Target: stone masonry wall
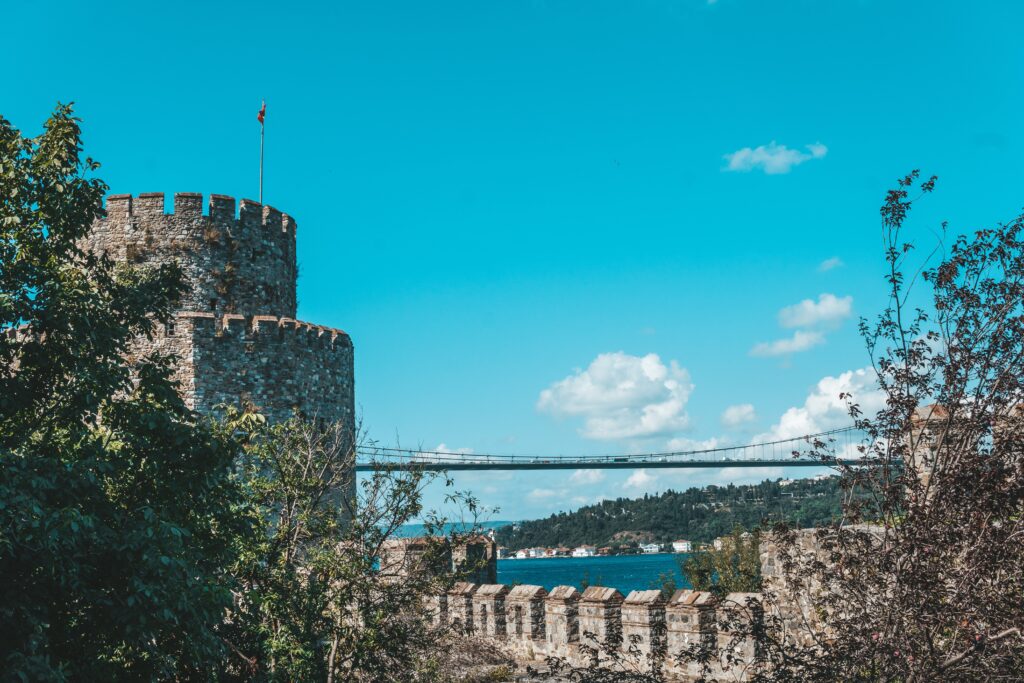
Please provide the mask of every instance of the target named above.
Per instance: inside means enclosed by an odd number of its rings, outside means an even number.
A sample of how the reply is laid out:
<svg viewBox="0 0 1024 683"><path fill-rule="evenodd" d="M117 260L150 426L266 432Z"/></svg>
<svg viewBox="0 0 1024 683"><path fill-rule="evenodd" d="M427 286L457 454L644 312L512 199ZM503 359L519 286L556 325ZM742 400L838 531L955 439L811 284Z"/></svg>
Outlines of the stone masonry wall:
<svg viewBox="0 0 1024 683"><path fill-rule="evenodd" d="M112 195L107 198L105 218L96 222L83 247L116 260L146 267L175 261L182 269L187 287L173 323L158 328L152 339L137 339L132 352L137 355L158 352L177 356L175 375L187 406L203 414L214 413L218 405L252 405L274 423L296 414L327 421L342 421L354 431L353 343L343 331L296 321L296 221L274 208L242 199L237 216L234 198L210 194L204 211L202 194L175 193L173 213L164 213L164 194Z"/></svg>
<svg viewBox="0 0 1024 683"><path fill-rule="evenodd" d="M139 354L154 352L173 353L178 357L176 376L184 399L190 408L204 414L213 414L218 405L250 404L274 423L287 419L296 411L305 417L352 423L354 419L354 390L352 380L353 352L351 341L344 332L288 319L269 316L244 317L237 315L216 316L212 313L180 312L171 326L159 326L152 340L139 339L134 346Z"/></svg>
<svg viewBox="0 0 1024 683"><path fill-rule="evenodd" d="M633 591L624 599L615 589L591 586L582 594L571 586L557 586L548 594L541 586L517 585L510 590L504 585L484 585L462 582L424 607L434 623L489 639L525 660L543 661L552 656L582 667L595 666L590 633L603 642L613 631L620 633L611 643L623 653L617 662L603 653L597 666L637 671L648 670L653 661L661 661L664 679L674 681L706 680L698 663L679 659L684 651L698 645L721 646L737 661L711 659L709 675L715 680L747 680L757 669L757 653L750 642L735 642L730 632L719 632L715 614L727 615L760 603L760 595L734 592L717 601L710 593L687 590L677 590L667 602L658 591Z"/></svg>
<svg viewBox="0 0 1024 683"><path fill-rule="evenodd" d="M106 253L112 260L141 265L156 265L173 261L181 265L188 289L180 304L181 310L252 315L260 314L291 318L296 315L296 223L291 217L273 208L242 199L237 218L235 198L215 194L209 196L204 216L202 194L175 193L173 213L164 213L164 193L146 193L138 196L112 195L107 197L107 217L96 222L84 246L97 253Z"/></svg>

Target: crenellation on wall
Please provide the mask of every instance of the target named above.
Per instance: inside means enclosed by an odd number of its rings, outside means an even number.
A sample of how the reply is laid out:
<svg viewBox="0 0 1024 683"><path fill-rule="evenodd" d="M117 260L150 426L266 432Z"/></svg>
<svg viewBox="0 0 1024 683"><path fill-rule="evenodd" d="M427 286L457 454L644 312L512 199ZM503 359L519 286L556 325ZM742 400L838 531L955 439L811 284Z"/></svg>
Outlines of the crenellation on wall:
<svg viewBox="0 0 1024 683"><path fill-rule="evenodd" d="M508 586L501 584L485 584L480 586L473 595L473 604L474 614L473 623L476 631L479 635L499 639L505 638L507 634L506 607L506 600L510 590Z"/></svg>
<svg viewBox="0 0 1024 683"><path fill-rule="evenodd" d="M478 588L477 584L466 582L457 582L447 592L448 616L449 624L457 631L468 633L474 633L474 621L473 596Z"/></svg>
<svg viewBox="0 0 1024 683"><path fill-rule="evenodd" d="M579 627L581 644L598 650L605 647L618 647L621 642L621 608L624 598L620 592L612 588L596 586L588 586L582 594L579 605Z"/></svg>
<svg viewBox="0 0 1024 683"><path fill-rule="evenodd" d="M752 675L760 664L760 654L757 644L750 638L742 634L751 633L753 624L763 619L763 605L760 593L749 593L733 592L727 594L717 607L717 617L719 628L717 634L717 650L719 654L718 667L722 676L734 680L742 680Z"/></svg>
<svg viewBox="0 0 1024 683"><path fill-rule="evenodd" d="M547 596L545 602L545 624L546 640L549 652L556 652L570 645L575 645L579 640L579 605L580 593L574 586L555 586Z"/></svg>
<svg viewBox="0 0 1024 683"><path fill-rule="evenodd" d="M237 218L236 209L236 201L234 197L218 194L211 194L208 200L207 211L214 224L221 224L226 225Z"/></svg>
<svg viewBox="0 0 1024 683"><path fill-rule="evenodd" d="M173 215L180 221L193 221L203 217L203 195L200 193L192 193L180 192L173 195Z"/></svg>
<svg viewBox="0 0 1024 683"><path fill-rule="evenodd" d="M700 665L692 661L679 662L682 654L698 646L726 647L734 659L711 663L711 675L729 680L747 680L758 668L757 651L748 640L733 638L729 630L716 631L717 620L759 618L760 594L733 592L720 601L708 592L677 590L667 602L658 590L633 591L625 598L613 588L590 587L582 593L572 586L555 586L548 594L542 586L486 584L459 582L439 598L427 601L425 608L428 617L439 626L447 622L460 631L491 639L521 658L538 661L551 656L580 665L646 670L659 660L663 662L662 674L670 681L704 680ZM609 634L623 642L580 643L580 634L588 630L600 639ZM607 647L620 648L623 656L617 659L608 655ZM596 662L593 653L595 647L603 651Z"/></svg>
<svg viewBox="0 0 1024 683"><path fill-rule="evenodd" d="M664 653L666 645L666 602L660 590L634 590L628 594L621 606L622 647L625 652L634 652L639 656L638 666L643 669L648 668L650 664L650 658Z"/></svg>
<svg viewBox="0 0 1024 683"><path fill-rule="evenodd" d="M181 191L174 194L172 211L166 212L164 193L120 194L107 196L104 216L93 223L90 233L79 243L81 248L143 269L174 263L180 268L184 289L173 318L133 341L126 355L132 364L156 353L174 358L173 378L185 404L199 414L216 414L225 406L241 406L261 413L271 422L281 422L296 415L320 422L341 423L352 446L355 442L354 387L354 352L351 338L343 331L296 320L296 221L281 210L245 199L237 203L233 196L208 194L204 215L204 194ZM350 500L355 497L355 476L342 483Z"/></svg>
<svg viewBox="0 0 1024 683"><path fill-rule="evenodd" d="M700 673L700 666L695 662L678 662L678 654L692 649L713 647L716 641L716 612L717 600L711 592L682 589L675 592L666 604L666 651L668 655L666 662L669 670L676 674L696 678Z"/></svg>
<svg viewBox="0 0 1024 683"><path fill-rule="evenodd" d="M134 197L130 195L112 195L107 198L105 217L94 224L92 232L84 241L84 248L107 255L114 259L140 265L154 265L175 262L181 267L187 288L180 304L183 310L211 310L249 315L264 314L294 317L296 312L296 221L278 209L242 199L236 218L234 199L225 195L209 195L205 213L202 193L174 193L173 211L166 214L164 193L144 193Z"/></svg>
<svg viewBox="0 0 1024 683"><path fill-rule="evenodd" d="M154 192L152 193L140 193L133 205L132 216L140 218L160 218L164 216L164 193L160 192Z"/></svg>
<svg viewBox="0 0 1024 683"><path fill-rule="evenodd" d="M528 641L545 641L545 632L544 603L548 593L542 586L521 584L513 587L506 598L506 625L510 639Z"/></svg>

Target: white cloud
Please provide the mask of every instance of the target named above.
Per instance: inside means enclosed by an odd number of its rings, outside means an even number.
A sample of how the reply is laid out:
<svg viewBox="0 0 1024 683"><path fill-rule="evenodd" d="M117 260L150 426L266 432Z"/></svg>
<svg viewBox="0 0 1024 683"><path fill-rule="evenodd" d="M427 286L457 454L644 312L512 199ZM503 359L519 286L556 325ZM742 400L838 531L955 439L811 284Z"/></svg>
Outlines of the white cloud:
<svg viewBox="0 0 1024 683"><path fill-rule="evenodd" d="M627 489L642 490L648 488L657 480L657 476L648 474L645 469L639 469L632 473L628 479L623 483L623 488Z"/></svg>
<svg viewBox="0 0 1024 683"><path fill-rule="evenodd" d="M791 168L813 159L819 159L825 157L828 150L825 145L818 143L806 145L807 152L788 148L773 141L768 146L762 145L755 148L746 147L724 156L728 163L725 170L735 172L747 172L757 169L761 169L767 174L784 174L789 172Z"/></svg>
<svg viewBox="0 0 1024 683"><path fill-rule="evenodd" d="M878 388L875 371L869 366L864 368L845 372L836 377L828 376L820 380L801 406L789 408L769 431L753 438L753 443L787 439L825 431L850 425L852 420L847 411L846 401L840 398L840 394L852 394L852 400L858 404L865 415L872 416L885 405L885 394Z"/></svg>
<svg viewBox="0 0 1024 683"><path fill-rule="evenodd" d="M770 357L795 353L807 350L823 343L825 338L822 332L797 330L792 337L780 339L770 342L757 343L749 353L754 356Z"/></svg>
<svg viewBox="0 0 1024 683"><path fill-rule="evenodd" d="M831 325L839 322L851 315L853 296L838 297L830 293L824 293L819 295L817 303L811 299L805 299L799 303L782 308L778 315L779 324L784 328L807 327L813 327L825 324Z"/></svg>
<svg viewBox="0 0 1024 683"><path fill-rule="evenodd" d="M564 489L559 489L559 490L543 488L535 488L526 495L530 500L539 501L559 497L559 498L564 497L568 492Z"/></svg>
<svg viewBox="0 0 1024 683"><path fill-rule="evenodd" d="M688 372L674 361L665 366L658 355L651 353L641 357L615 352L598 355L586 370L580 370L542 391L537 404L538 410L554 415L585 418L580 434L589 439L618 439L654 436L673 432L686 428L689 421L686 406L693 388Z"/></svg>
<svg viewBox="0 0 1024 683"><path fill-rule="evenodd" d="M604 480L605 476L603 472L595 469L581 469L573 472L568 481L574 485L590 485L598 483Z"/></svg>
<svg viewBox="0 0 1024 683"><path fill-rule="evenodd" d="M817 270L820 272L826 272L845 265L843 261L838 257L831 257L823 261L818 265Z"/></svg>
<svg viewBox="0 0 1024 683"><path fill-rule="evenodd" d="M722 425L728 428L734 428L748 422L752 421L757 417L753 404L746 403L729 406L723 412L720 419Z"/></svg>
<svg viewBox="0 0 1024 683"><path fill-rule="evenodd" d="M725 446L722 440L717 437L713 437L701 440L696 440L682 437L678 437L669 440L666 445L670 452L685 452L709 450Z"/></svg>

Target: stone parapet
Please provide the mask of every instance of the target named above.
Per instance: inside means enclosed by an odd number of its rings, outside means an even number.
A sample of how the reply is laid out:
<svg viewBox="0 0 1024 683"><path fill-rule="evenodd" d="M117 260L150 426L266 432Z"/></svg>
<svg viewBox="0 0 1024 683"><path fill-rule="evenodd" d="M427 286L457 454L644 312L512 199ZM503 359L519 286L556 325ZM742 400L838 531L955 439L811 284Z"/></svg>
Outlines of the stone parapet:
<svg viewBox="0 0 1024 683"><path fill-rule="evenodd" d="M756 670L759 664L759 652L755 642L742 634L751 632L753 625L763 619L762 594L733 592L728 594L717 607L716 619L719 627L717 633L717 650L720 654L719 669L722 677L732 680L743 680L751 676Z"/></svg>
<svg viewBox="0 0 1024 683"><path fill-rule="evenodd" d="M133 344L131 356L142 356L157 352L176 356L175 375L182 397L190 408L204 414L216 413L217 406L245 404L253 407L272 421L283 421L297 413L308 418L354 423L353 348L349 335L340 330L273 316L245 316L198 311L180 311L169 325L157 325L151 337L139 337Z"/></svg>
<svg viewBox="0 0 1024 683"><path fill-rule="evenodd" d="M281 422L295 415L322 423L338 423L355 439L353 345L348 335L339 330L296 320L297 300L296 221L286 214L270 206L217 194L175 193L170 211L163 192L107 196L104 217L96 221L79 245L83 250L129 266L147 269L175 265L180 269L184 286L175 316L149 334L135 339L127 355L134 363L155 354L174 357L174 377L185 404L200 414L215 414L220 406L244 406L260 412L271 422ZM344 485L354 494L354 476Z"/></svg>
<svg viewBox="0 0 1024 683"><path fill-rule="evenodd" d="M138 195L109 195L106 201L106 217L96 222L82 247L116 260L139 265L157 265L174 262L181 267L187 287L181 303L183 309L249 314L264 314L294 318L296 311L296 223L288 214L250 200L241 200L236 217L236 199L222 195L210 194L204 206L203 195L198 193L174 193L172 212L165 212L165 193L145 193Z"/></svg>
<svg viewBox="0 0 1024 683"><path fill-rule="evenodd" d="M623 646L627 651L635 651L640 659L639 665L645 668L649 666L652 657L664 657L666 645L666 631L665 627L666 613L666 602L660 590L631 591L621 606L621 623Z"/></svg>
<svg viewBox="0 0 1024 683"><path fill-rule="evenodd" d="M468 633L474 633L474 618L473 596L478 588L476 584L465 582L457 582L452 588L447 591L448 617L450 625L457 630Z"/></svg>
<svg viewBox="0 0 1024 683"><path fill-rule="evenodd" d="M678 654L689 650L704 647L712 647L715 643L715 609L718 602L711 593L686 589L675 591L666 605L666 639L667 667L674 673L695 678L699 676L699 666L692 662L680 662Z"/></svg>
<svg viewBox="0 0 1024 683"><path fill-rule="evenodd" d="M621 606L624 599L621 593L612 588L589 586L582 594L579 605L579 625L581 645L598 650L607 647L618 647L621 643Z"/></svg>
<svg viewBox="0 0 1024 683"><path fill-rule="evenodd" d="M506 598L507 624L509 639L515 639L533 641L545 641L545 599L548 594L543 587L532 585L518 585L513 587Z"/></svg>
<svg viewBox="0 0 1024 683"><path fill-rule="evenodd" d="M473 621L476 632L480 635L495 638L503 638L507 636L506 621L506 598L510 590L507 585L499 584L485 584L480 586L473 595L473 602L474 616Z"/></svg>
<svg viewBox="0 0 1024 683"><path fill-rule="evenodd" d="M545 598L545 626L546 640L549 652L556 652L577 643L579 639L579 601L581 594L577 589L571 586L555 586Z"/></svg>
<svg viewBox="0 0 1024 683"><path fill-rule="evenodd" d="M718 623L748 627L750 618L759 619L760 594L733 593L719 601L705 591L677 590L667 602L658 590L633 591L625 598L613 588L590 587L582 593L572 586L557 586L548 593L542 586L459 583L426 607L433 622L495 641L521 658L530 660L554 657L585 666L609 666L638 671L659 667L666 681L695 681L705 673L717 680L746 680L758 669L758 653L749 639L735 638L731 628L715 629ZM729 656L710 663L710 670L702 673L700 665L681 655L694 654L699 647L726 648ZM608 648L620 650L621 657L609 657ZM593 633L593 638L582 639L583 632Z"/></svg>

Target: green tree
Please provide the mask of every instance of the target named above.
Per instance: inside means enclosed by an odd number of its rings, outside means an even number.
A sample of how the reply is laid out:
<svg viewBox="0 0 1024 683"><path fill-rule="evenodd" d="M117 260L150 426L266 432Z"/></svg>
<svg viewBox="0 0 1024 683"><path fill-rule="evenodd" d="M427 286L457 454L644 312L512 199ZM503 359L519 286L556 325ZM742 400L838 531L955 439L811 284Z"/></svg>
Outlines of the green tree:
<svg viewBox="0 0 1024 683"><path fill-rule="evenodd" d="M170 265L151 270L117 267L104 256L84 252L78 245L99 215L106 186L93 175L99 165L82 155L79 124L70 105L58 105L39 137L27 138L0 116L0 372L0 669L5 680L151 680L198 676L220 659L223 645L216 631L231 600L225 568L230 565L234 490L228 473L237 449L224 432L198 422L177 394L167 357L132 354L132 339L149 335L155 325L168 321L182 286L179 270Z"/></svg>
<svg viewBox="0 0 1024 683"><path fill-rule="evenodd" d="M431 477L422 471L376 470L352 487L356 443L350 428L342 423L319 424L297 419L269 427L257 416L230 412L229 423L246 445L237 470L248 501L244 509L256 533L241 537L239 558L232 571L239 579L238 597L223 634L232 647L225 678L231 680L284 681L391 681L447 680L442 674L456 647L445 631L434 627L424 607L430 597L443 593L458 577L450 573L452 553L480 528L474 518L454 526L422 508L421 490ZM395 537L402 526L422 518L425 535L409 553ZM464 494L451 493L448 501L475 516L476 502Z"/></svg>
<svg viewBox="0 0 1024 683"><path fill-rule="evenodd" d="M729 537L722 539L721 548L698 552L681 562L681 569L694 590L710 591L722 596L732 592L758 592L761 587L760 554L760 532L756 530L746 534L741 526L736 526Z"/></svg>

